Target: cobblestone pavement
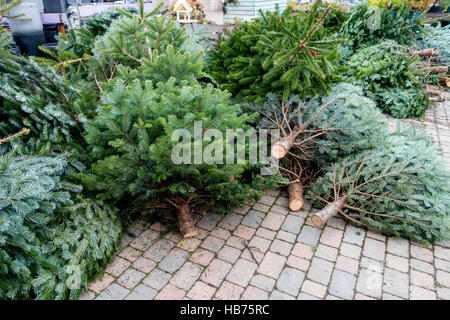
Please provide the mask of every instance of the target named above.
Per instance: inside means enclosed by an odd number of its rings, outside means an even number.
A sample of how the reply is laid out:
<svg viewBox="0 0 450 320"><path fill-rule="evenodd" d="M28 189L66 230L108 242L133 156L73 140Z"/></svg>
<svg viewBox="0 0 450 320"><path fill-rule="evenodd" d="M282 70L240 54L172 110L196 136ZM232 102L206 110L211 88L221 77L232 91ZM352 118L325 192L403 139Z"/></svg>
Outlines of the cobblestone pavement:
<svg viewBox="0 0 450 320"><path fill-rule="evenodd" d="M450 300L450 242L427 247L403 239L388 237L347 224L341 219L335 218L322 229L315 228L310 221L311 213L315 211L307 202L300 212L289 212L287 194L279 190L271 190L255 204L245 206L223 217L218 215L196 216L196 224L201 233L195 238L182 239L177 232L164 233L164 227L160 224L146 225L145 220L138 220L130 230L136 237L125 236L122 242L123 249L107 268L104 277L90 284L82 299L240 299L246 300L259 299L439 299ZM407 121L416 125L424 126L441 146L450 168L450 105L441 104L438 108L429 110L423 121ZM390 128L396 127L394 119L389 119Z"/></svg>

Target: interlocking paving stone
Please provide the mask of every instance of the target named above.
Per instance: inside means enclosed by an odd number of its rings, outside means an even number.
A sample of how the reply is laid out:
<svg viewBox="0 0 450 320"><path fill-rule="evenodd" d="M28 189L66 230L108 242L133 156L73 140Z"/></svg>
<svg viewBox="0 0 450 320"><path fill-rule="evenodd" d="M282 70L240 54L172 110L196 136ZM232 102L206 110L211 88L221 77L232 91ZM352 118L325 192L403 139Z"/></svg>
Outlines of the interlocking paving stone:
<svg viewBox="0 0 450 320"><path fill-rule="evenodd" d="M234 284L227 281L224 281L216 293L215 297L220 300L238 300L243 292L244 292L244 288Z"/></svg>
<svg viewBox="0 0 450 320"><path fill-rule="evenodd" d="M145 285L141 284L140 283L126 298L126 300L151 300L156 296L157 292L156 290Z"/></svg>
<svg viewBox="0 0 450 320"><path fill-rule="evenodd" d="M241 300L267 300L268 298L268 293L258 288L252 286L248 286L242 295Z"/></svg>
<svg viewBox="0 0 450 320"><path fill-rule="evenodd" d="M314 257L311 262L311 263L307 276L307 278L316 282L323 284L328 284L329 280L330 280L334 265L334 264L328 261L324 260L320 258Z"/></svg>
<svg viewBox="0 0 450 320"><path fill-rule="evenodd" d="M366 295L377 298L381 297L383 281L383 275L375 270L362 268L358 276L356 288L357 291Z"/></svg>
<svg viewBox="0 0 450 320"><path fill-rule="evenodd" d="M131 289L135 287L145 276L145 274L137 270L133 269L127 269L120 277L117 281L119 284L126 288Z"/></svg>
<svg viewBox="0 0 450 320"><path fill-rule="evenodd" d="M211 299L216 291L217 290L213 287L203 282L199 281L197 281L188 293L187 296L188 297L194 300L207 300Z"/></svg>
<svg viewBox="0 0 450 320"><path fill-rule="evenodd" d="M310 263L310 261L306 259L301 258L291 255L290 255L287 260L286 264L291 267L304 271L307 271L309 267Z"/></svg>
<svg viewBox="0 0 450 320"><path fill-rule="evenodd" d="M232 267L233 266L229 263L219 259L214 259L205 270L201 276L201 280L205 282L214 286L219 287L221 283L225 278L228 273Z"/></svg>
<svg viewBox="0 0 450 320"><path fill-rule="evenodd" d="M97 296L96 300L122 300L129 294L130 290L126 289L115 283L114 283L110 285Z"/></svg>
<svg viewBox="0 0 450 320"><path fill-rule="evenodd" d="M221 239L212 236L208 236L203 242L201 245L201 247L210 251L215 252L219 251L222 246L224 245L225 241Z"/></svg>
<svg viewBox="0 0 450 320"><path fill-rule="evenodd" d="M279 230L285 218L285 216L284 215L273 212L269 212L265 217L261 225L261 227L272 230Z"/></svg>
<svg viewBox="0 0 450 320"><path fill-rule="evenodd" d="M405 257L409 257L409 244L408 240L394 237L390 237L388 240L387 248L387 252L400 256Z"/></svg>
<svg viewBox="0 0 450 320"><path fill-rule="evenodd" d="M387 254L386 259L386 266L390 268L395 269L402 272L408 272L409 268L409 260L406 258L395 256L396 255Z"/></svg>
<svg viewBox="0 0 450 320"><path fill-rule="evenodd" d="M159 264L159 268L167 272L172 273L178 270L183 264L187 259L189 257L189 253L185 251L178 248L173 248L169 253Z"/></svg>
<svg viewBox="0 0 450 320"><path fill-rule="evenodd" d="M189 252L193 252L199 246L202 241L200 239L194 238L185 238L178 242L176 246L179 248Z"/></svg>
<svg viewBox="0 0 450 320"><path fill-rule="evenodd" d="M339 251L335 248L331 247L321 244L320 243L315 252L315 256L319 257L332 262L336 261L338 252Z"/></svg>
<svg viewBox="0 0 450 320"><path fill-rule="evenodd" d="M436 293L433 291L429 290L419 287L415 286L411 286L410 299L411 300L435 300L436 298Z"/></svg>
<svg viewBox="0 0 450 320"><path fill-rule="evenodd" d="M137 237L137 238L130 243L130 247L131 246L136 249L141 251L145 251L147 249L158 239L160 235L159 232L152 230L147 230L143 232Z"/></svg>
<svg viewBox="0 0 450 320"><path fill-rule="evenodd" d="M175 286L186 291L190 289L195 282L200 276L203 270L199 265L194 264L190 262L186 262L175 274L171 280L170 279L170 284Z"/></svg>
<svg viewBox="0 0 450 320"><path fill-rule="evenodd" d="M119 277L131 264L130 262L122 258L118 257L116 257L114 261L108 265L106 269L104 270L108 273L116 277Z"/></svg>
<svg viewBox="0 0 450 320"><path fill-rule="evenodd" d="M309 294L322 299L324 298L327 291L327 287L326 286L309 280L305 280L302 286L301 291L307 294Z"/></svg>
<svg viewBox="0 0 450 320"><path fill-rule="evenodd" d="M385 258L385 245L383 242L369 238L366 238L364 245L363 254L365 256L371 258L375 260L383 261Z"/></svg>
<svg viewBox="0 0 450 320"><path fill-rule="evenodd" d="M286 258L280 255L270 252L268 252L265 256L260 265L259 264L258 272L265 275L270 277L277 278L279 275L286 261Z"/></svg>
<svg viewBox="0 0 450 320"><path fill-rule="evenodd" d="M343 241L360 246L362 246L364 238L365 238L366 231L360 228L348 225L346 229L344 235Z"/></svg>
<svg viewBox="0 0 450 320"><path fill-rule="evenodd" d="M339 247L343 237L343 231L338 229L333 228L326 226L323 231L320 239L320 243L336 248L338 248Z"/></svg>
<svg viewBox="0 0 450 320"><path fill-rule="evenodd" d="M410 248L411 256L417 259L422 260L428 262L433 262L433 253L430 249L424 248L424 247L412 244Z"/></svg>
<svg viewBox="0 0 450 320"><path fill-rule="evenodd" d="M218 253L217 257L220 259L230 263L235 263L239 257L241 253L241 251L237 249L230 246L225 245Z"/></svg>
<svg viewBox="0 0 450 320"><path fill-rule="evenodd" d="M288 232L295 233L295 234L299 233L302 226L304 222L304 219L300 217L292 215L288 215L284 221L283 226L282 224L281 229Z"/></svg>
<svg viewBox="0 0 450 320"><path fill-rule="evenodd" d="M256 287L266 291L270 291L272 290L274 286L276 281L273 279L266 276L259 274L257 274L253 276L250 282L250 284Z"/></svg>
<svg viewBox="0 0 450 320"><path fill-rule="evenodd" d="M314 296L307 293L301 292L297 298L297 300L319 300L318 298Z"/></svg>
<svg viewBox="0 0 450 320"><path fill-rule="evenodd" d="M164 239L160 239L151 246L143 255L145 257L157 262L161 261L170 251L174 246L174 243L168 240Z"/></svg>
<svg viewBox="0 0 450 320"><path fill-rule="evenodd" d="M156 266L156 262L153 261L144 257L139 257L134 263L133 261L132 267L144 273L148 273Z"/></svg>
<svg viewBox="0 0 450 320"><path fill-rule="evenodd" d="M159 269L155 269L150 272L150 273L143 281L144 284L153 288L157 290L159 290L164 287L165 284L170 280L171 276L172 275L168 273Z"/></svg>
<svg viewBox="0 0 450 320"><path fill-rule="evenodd" d="M351 258L358 259L360 258L361 254L361 248L355 245L350 244L346 243L342 243L340 247L340 254Z"/></svg>
<svg viewBox="0 0 450 320"><path fill-rule="evenodd" d="M256 235L267 239L269 240L273 240L275 238L276 232L268 229L263 228L259 228L256 232Z"/></svg>
<svg viewBox="0 0 450 320"><path fill-rule="evenodd" d="M229 273L226 278L229 281L236 284L244 287L247 286L254 273L258 266L254 263L243 259L239 259L234 265Z"/></svg>
<svg viewBox="0 0 450 320"><path fill-rule="evenodd" d="M100 292L111 284L115 279L111 276L107 274L105 274L101 279L97 279L97 280L91 283L90 282L89 289L96 293L98 293Z"/></svg>
<svg viewBox="0 0 450 320"><path fill-rule="evenodd" d="M253 210L250 210L244 218L241 223L242 224L246 226L254 228L258 228L265 216L265 214L261 212Z"/></svg>
<svg viewBox="0 0 450 320"><path fill-rule="evenodd" d="M288 256L292 249L293 245L287 242L276 239L276 240L273 241L271 246L270 247L270 251L280 254L284 256Z"/></svg>
<svg viewBox="0 0 450 320"><path fill-rule="evenodd" d="M449 288L450 288L450 273L441 270L437 270L436 275L436 282L441 285L443 285Z"/></svg>
<svg viewBox="0 0 450 320"><path fill-rule="evenodd" d="M411 270L410 275L411 284L413 284L419 287L422 287L426 289L433 290L435 289L434 279L433 276L429 275L429 274L414 270Z"/></svg>
<svg viewBox="0 0 450 320"><path fill-rule="evenodd" d="M248 248L256 248L257 250L258 251L263 253L267 251L268 250L271 243L271 241L255 235L248 244Z"/></svg>
<svg viewBox="0 0 450 320"><path fill-rule="evenodd" d="M198 222L197 222L196 226L203 229L208 230L213 230L214 228L219 222L222 218L222 216L215 214L209 214L205 216Z"/></svg>
<svg viewBox="0 0 450 320"><path fill-rule="evenodd" d="M435 265L437 269L443 270L449 272L450 272L450 262L448 261L443 260L439 259L435 259ZM428 267L424 267L426 268L422 268L422 270L418 268L416 269L426 272L428 271L423 270ZM430 265L433 270L434 271L434 269L432 265ZM429 266L428 269L429 270L431 270ZM429 273L433 273L434 272L429 272ZM413 264L413 262L410 263Z"/></svg>
<svg viewBox="0 0 450 320"><path fill-rule="evenodd" d="M356 277L352 274L339 270L334 270L329 288L329 291L331 294L341 298L349 300L353 298L356 279Z"/></svg>
<svg viewBox="0 0 450 320"><path fill-rule="evenodd" d="M358 274L359 266L359 261L355 259L340 255L337 258L335 267L340 270L345 271L352 274Z"/></svg>
<svg viewBox="0 0 450 320"><path fill-rule="evenodd" d="M277 289L281 291L289 294L295 296L298 294L304 279L305 275L303 272L292 268L286 267L281 273L277 280L276 285Z"/></svg>
<svg viewBox="0 0 450 320"><path fill-rule="evenodd" d="M285 231L281 230L276 234L276 238L279 239L283 240L290 243L295 243L296 241L297 236L296 235Z"/></svg>
<svg viewBox="0 0 450 320"><path fill-rule="evenodd" d="M308 226L304 226L301 231L301 232L298 237L297 241L305 244L312 245L317 245L318 242L321 234L321 229L314 227Z"/></svg>
<svg viewBox="0 0 450 320"><path fill-rule="evenodd" d="M170 285L165 286L157 295L154 300L181 300L185 295L185 291L182 290L176 287L169 284Z"/></svg>
<svg viewBox="0 0 450 320"><path fill-rule="evenodd" d="M250 240L256 231L256 229L249 227L241 225L239 225L233 234L234 236L239 237L245 240Z"/></svg>
<svg viewBox="0 0 450 320"><path fill-rule="evenodd" d="M270 295L269 300L295 300L295 298L285 293L281 292L277 290L273 290L271 294Z"/></svg>
<svg viewBox="0 0 450 320"><path fill-rule="evenodd" d="M409 277L407 273L403 273L392 269L386 268L384 273L383 286L383 291L403 298L408 299L409 295Z"/></svg>
<svg viewBox="0 0 450 320"><path fill-rule="evenodd" d="M242 216L237 214L231 213L229 214L227 214L219 224L218 226L227 230L232 231L239 225L242 219ZM247 214L247 212L244 213Z"/></svg>
<svg viewBox="0 0 450 320"><path fill-rule="evenodd" d="M191 255L190 260L197 264L204 266L208 265L210 262L214 257L214 253L211 252L207 250L199 248Z"/></svg>
<svg viewBox="0 0 450 320"><path fill-rule="evenodd" d="M132 262L136 260L142 253L142 252L131 247L126 247L125 249L121 251L118 255L121 257L126 259Z"/></svg>

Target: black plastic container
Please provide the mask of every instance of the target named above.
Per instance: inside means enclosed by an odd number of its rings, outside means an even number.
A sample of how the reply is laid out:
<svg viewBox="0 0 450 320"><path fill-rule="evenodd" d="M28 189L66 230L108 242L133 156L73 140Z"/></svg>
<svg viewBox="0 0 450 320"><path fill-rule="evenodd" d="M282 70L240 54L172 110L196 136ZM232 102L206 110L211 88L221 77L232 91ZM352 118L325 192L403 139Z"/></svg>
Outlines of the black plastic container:
<svg viewBox="0 0 450 320"><path fill-rule="evenodd" d="M44 29L46 40L47 43L51 43L56 41L56 37L58 33L57 26L55 25L44 25Z"/></svg>
<svg viewBox="0 0 450 320"><path fill-rule="evenodd" d="M65 13L67 8L67 0L43 0L44 8L44 12L47 13Z"/></svg>
<svg viewBox="0 0 450 320"><path fill-rule="evenodd" d="M13 38L19 48L21 53L30 56L40 56L41 52L38 47L46 43L45 32L41 31L36 33L24 34L19 35L17 34L13 34Z"/></svg>

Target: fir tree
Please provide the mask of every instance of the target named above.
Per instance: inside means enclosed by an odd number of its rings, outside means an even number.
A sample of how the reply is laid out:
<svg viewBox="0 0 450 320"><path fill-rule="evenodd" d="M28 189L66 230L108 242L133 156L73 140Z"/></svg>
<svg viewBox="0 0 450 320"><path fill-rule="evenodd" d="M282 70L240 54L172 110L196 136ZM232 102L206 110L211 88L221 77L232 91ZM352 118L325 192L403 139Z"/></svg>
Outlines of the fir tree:
<svg viewBox="0 0 450 320"><path fill-rule="evenodd" d="M279 94L286 102L291 94L298 94L304 98L310 95L315 95L329 90L335 78L336 69L333 63L338 57L337 43L344 41L328 34L322 24L332 8L323 6L322 1L316 0L309 14L299 13L292 13L290 7L283 12L260 12L261 17L251 22L245 23L230 34L226 40L219 40L216 49L209 54L209 69L213 77L221 84L223 88L229 90L238 98L261 102L269 92Z"/></svg>
<svg viewBox="0 0 450 320"><path fill-rule="evenodd" d="M2 205L0 211L0 299L77 299L82 289L87 289L87 282L100 273L115 251L121 234L121 226L116 209L100 202L92 201L79 194L81 187L70 182L67 178L68 161L64 155L54 157L29 155L23 154L18 147L9 152L3 147L0 151L0 201ZM18 134L2 139L2 143L13 138Z"/></svg>
<svg viewBox="0 0 450 320"><path fill-rule="evenodd" d="M352 7L348 20L342 26L340 31L342 35L348 39L347 43L341 45L342 52L345 52L345 59L361 47L373 45L386 40L392 40L400 44L409 46L413 44L418 35L424 34L424 16L422 15L416 19L410 19L410 8L403 5L394 11L383 8L379 8L363 4Z"/></svg>
<svg viewBox="0 0 450 320"><path fill-rule="evenodd" d="M321 210L313 215L312 220L315 225L320 227L332 217L339 214L353 223L377 230L386 235L394 235L408 238L414 241L431 243L448 238L450 229L450 222L448 208L450 204L448 179L449 174L441 157L441 151L437 149L431 139L422 133L411 128L404 131L393 134L378 148L350 156L328 167L325 174L309 186L308 195L318 203L322 202L327 205Z"/></svg>
<svg viewBox="0 0 450 320"><path fill-rule="evenodd" d="M206 159L200 164L195 164L190 156L184 156L180 163L174 164L170 153L179 142L171 139L172 133L178 129L187 129L193 133L195 120L202 124L201 134L209 128L218 130L224 134L229 128L246 130L249 116L241 113L239 106L230 104L228 94L210 86L204 87L183 81L178 85L175 79L159 84L155 89L150 82L135 81L126 85L122 79L117 79L109 92L104 92L103 103L96 118L87 123L87 140L93 147L92 156L99 159L93 166L90 174L83 174L82 181L87 187L99 191L102 198L115 200L118 204L131 201L136 209L166 209L175 208L177 212L181 231L184 236L192 236L196 234L191 214L192 209L202 212L209 210L224 213L240 205L246 200L259 196L261 190L272 185L272 179L265 180L255 174L255 170L240 164L229 165L224 163L224 154L222 149L227 141L216 137L215 145L218 149L212 153L213 159L220 159L215 163L211 163ZM200 146L200 150L205 151L209 144L205 141ZM191 152L192 142L190 137L185 143Z"/></svg>

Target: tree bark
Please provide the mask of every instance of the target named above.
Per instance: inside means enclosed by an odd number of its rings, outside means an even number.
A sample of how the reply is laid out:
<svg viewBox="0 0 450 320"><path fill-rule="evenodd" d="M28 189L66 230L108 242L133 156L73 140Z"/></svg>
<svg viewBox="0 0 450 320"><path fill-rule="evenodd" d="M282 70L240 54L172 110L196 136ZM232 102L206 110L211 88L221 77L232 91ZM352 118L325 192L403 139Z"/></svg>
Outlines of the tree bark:
<svg viewBox="0 0 450 320"><path fill-rule="evenodd" d="M421 70L423 70L433 74L446 73L448 73L448 66L433 66L429 67L426 67Z"/></svg>
<svg viewBox="0 0 450 320"><path fill-rule="evenodd" d="M427 48L429 49L418 50L420 51L415 51L414 54L422 57L437 56L439 55L439 50L436 50L432 48Z"/></svg>
<svg viewBox="0 0 450 320"><path fill-rule="evenodd" d="M293 134L291 134L287 136L280 139L277 143L272 146L271 151L271 155L276 159L281 159L285 157L292 146L293 146L295 138L294 138Z"/></svg>
<svg viewBox="0 0 450 320"><path fill-rule="evenodd" d="M297 182L289 184L288 188L289 198L289 209L294 212L298 211L302 208L304 204L303 193L303 187L301 183L300 182Z"/></svg>
<svg viewBox="0 0 450 320"><path fill-rule="evenodd" d="M428 95L433 96L438 96L442 93L441 92L440 90L436 90L428 88L426 88L425 91Z"/></svg>
<svg viewBox="0 0 450 320"><path fill-rule="evenodd" d="M326 207L319 211L314 214L311 219L313 224L317 227L321 228L333 217L337 215L340 210L344 208L347 197L345 197L337 200L327 205Z"/></svg>
<svg viewBox="0 0 450 320"><path fill-rule="evenodd" d="M177 207L177 212L180 232L184 238L191 237L193 237L199 234L198 230L195 227L194 222L191 211L190 212L189 204L188 202L184 202L184 203Z"/></svg>

